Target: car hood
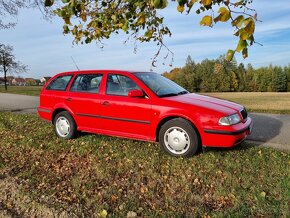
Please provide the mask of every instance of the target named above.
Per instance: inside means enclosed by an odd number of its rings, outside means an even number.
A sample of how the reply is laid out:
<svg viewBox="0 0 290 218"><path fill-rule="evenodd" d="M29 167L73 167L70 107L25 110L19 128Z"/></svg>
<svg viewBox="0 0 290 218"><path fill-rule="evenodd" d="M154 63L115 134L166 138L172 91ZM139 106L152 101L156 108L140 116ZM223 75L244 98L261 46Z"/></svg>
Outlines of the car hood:
<svg viewBox="0 0 290 218"><path fill-rule="evenodd" d="M199 107L205 108L216 111L226 114L231 114L235 113L239 111L244 107L236 103L221 99L192 93L188 94L187 94L176 96L166 98L169 100L169 99L176 102L184 103Z"/></svg>

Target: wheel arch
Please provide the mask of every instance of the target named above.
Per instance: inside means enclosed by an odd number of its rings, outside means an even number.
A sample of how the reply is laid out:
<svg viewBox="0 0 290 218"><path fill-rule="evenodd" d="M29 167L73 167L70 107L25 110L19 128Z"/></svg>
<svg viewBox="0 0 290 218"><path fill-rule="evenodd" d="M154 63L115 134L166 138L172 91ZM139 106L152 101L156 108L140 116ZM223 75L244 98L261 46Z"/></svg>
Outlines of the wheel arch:
<svg viewBox="0 0 290 218"><path fill-rule="evenodd" d="M75 122L76 122L74 117L70 110L67 109L63 107L58 107L60 108L57 108L53 111L51 119L52 124L53 123L55 116L59 113L65 111L69 113L70 113L70 114L73 118Z"/></svg>
<svg viewBox="0 0 290 218"><path fill-rule="evenodd" d="M167 116L161 119L157 126L155 134L155 138L156 142L159 142L159 133L162 126L164 124L169 121L173 119L180 118L185 120L189 122L196 132L198 136L199 141L200 139L200 143L202 146L202 140L200 132L196 125L193 121L186 117L178 115L169 115L171 116Z"/></svg>

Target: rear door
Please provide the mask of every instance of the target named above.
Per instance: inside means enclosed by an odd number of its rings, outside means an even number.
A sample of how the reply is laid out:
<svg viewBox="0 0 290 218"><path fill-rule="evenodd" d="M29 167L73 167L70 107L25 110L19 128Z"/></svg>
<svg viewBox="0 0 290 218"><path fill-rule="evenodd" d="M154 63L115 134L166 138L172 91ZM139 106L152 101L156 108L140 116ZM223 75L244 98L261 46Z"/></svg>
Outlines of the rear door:
<svg viewBox="0 0 290 218"><path fill-rule="evenodd" d="M66 103L71 109L74 112L77 124L79 129L90 131L93 131L100 128L100 122L96 119L100 114L100 99L99 94L100 86L102 81L103 75L102 73L89 73L85 74L77 74L70 88L68 98L66 99Z"/></svg>
<svg viewBox="0 0 290 218"><path fill-rule="evenodd" d="M74 75L61 75L56 77L46 86L45 86L41 92L40 97L40 105L38 109L38 112L41 117L48 120L51 120L52 113L57 103L58 104L63 104L68 94L66 90L73 76Z"/></svg>

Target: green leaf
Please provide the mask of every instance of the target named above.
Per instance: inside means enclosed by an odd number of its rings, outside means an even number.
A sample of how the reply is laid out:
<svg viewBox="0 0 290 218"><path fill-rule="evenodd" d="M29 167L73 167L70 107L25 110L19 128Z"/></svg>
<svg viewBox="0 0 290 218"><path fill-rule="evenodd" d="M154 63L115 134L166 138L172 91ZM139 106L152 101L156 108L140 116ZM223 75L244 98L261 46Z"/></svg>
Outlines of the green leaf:
<svg viewBox="0 0 290 218"><path fill-rule="evenodd" d="M54 0L45 0L45 7L50 7L54 4Z"/></svg>
<svg viewBox="0 0 290 218"><path fill-rule="evenodd" d="M63 3L69 3L71 1L69 0L62 0Z"/></svg>
<svg viewBox="0 0 290 218"><path fill-rule="evenodd" d="M63 28L64 34L68 34L69 33L69 29L68 25L64 25Z"/></svg>
<svg viewBox="0 0 290 218"><path fill-rule="evenodd" d="M246 48L244 48L242 52L243 57L244 59L248 57L248 49Z"/></svg>
<svg viewBox="0 0 290 218"><path fill-rule="evenodd" d="M232 26L236 26L240 28L242 26L244 19L244 17L245 16L241 15L237 17L232 21Z"/></svg>
<svg viewBox="0 0 290 218"><path fill-rule="evenodd" d="M177 0L177 1L180 6L184 6L187 2L187 0Z"/></svg>
<svg viewBox="0 0 290 218"><path fill-rule="evenodd" d="M203 26L212 26L212 17L207 15L205 16L204 16L200 22L200 25Z"/></svg>
<svg viewBox="0 0 290 218"><path fill-rule="evenodd" d="M244 28L239 31L240 37L240 39L245 40L247 40L248 39L250 35L249 36L248 32L246 32Z"/></svg>
<svg viewBox="0 0 290 218"><path fill-rule="evenodd" d="M247 40L249 41L250 45L254 45L253 44L255 40L254 41L254 36L252 34Z"/></svg>
<svg viewBox="0 0 290 218"><path fill-rule="evenodd" d="M219 12L219 14L215 19L214 17L214 22L219 22L217 21L226 22L230 19L230 11L226 8L225 7L221 7L218 12Z"/></svg>
<svg viewBox="0 0 290 218"><path fill-rule="evenodd" d="M243 40L241 38L237 46L236 51L239 52L248 46L248 44L246 40Z"/></svg>
<svg viewBox="0 0 290 218"><path fill-rule="evenodd" d="M168 1L166 0L154 0L154 7L158 9L163 9L168 5Z"/></svg>
<svg viewBox="0 0 290 218"><path fill-rule="evenodd" d="M231 61L232 60L235 53L236 52L232 50L228 50L227 54L226 55L226 59L227 61Z"/></svg>
<svg viewBox="0 0 290 218"><path fill-rule="evenodd" d="M245 20L245 22L244 22L246 26L245 26L244 30L245 28L245 31L249 34L247 35L252 35L254 33L255 29L255 23L253 19L251 18L247 18L249 19Z"/></svg>

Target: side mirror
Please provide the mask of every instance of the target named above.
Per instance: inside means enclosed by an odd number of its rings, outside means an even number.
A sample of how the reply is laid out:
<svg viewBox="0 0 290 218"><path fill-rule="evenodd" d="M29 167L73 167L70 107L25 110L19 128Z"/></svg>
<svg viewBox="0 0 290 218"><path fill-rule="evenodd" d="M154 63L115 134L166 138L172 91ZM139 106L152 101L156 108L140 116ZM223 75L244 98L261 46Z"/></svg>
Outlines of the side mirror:
<svg viewBox="0 0 290 218"><path fill-rule="evenodd" d="M128 97L132 97L136 98L140 97L144 97L144 94L142 90L134 89L135 90L130 90L128 93Z"/></svg>

